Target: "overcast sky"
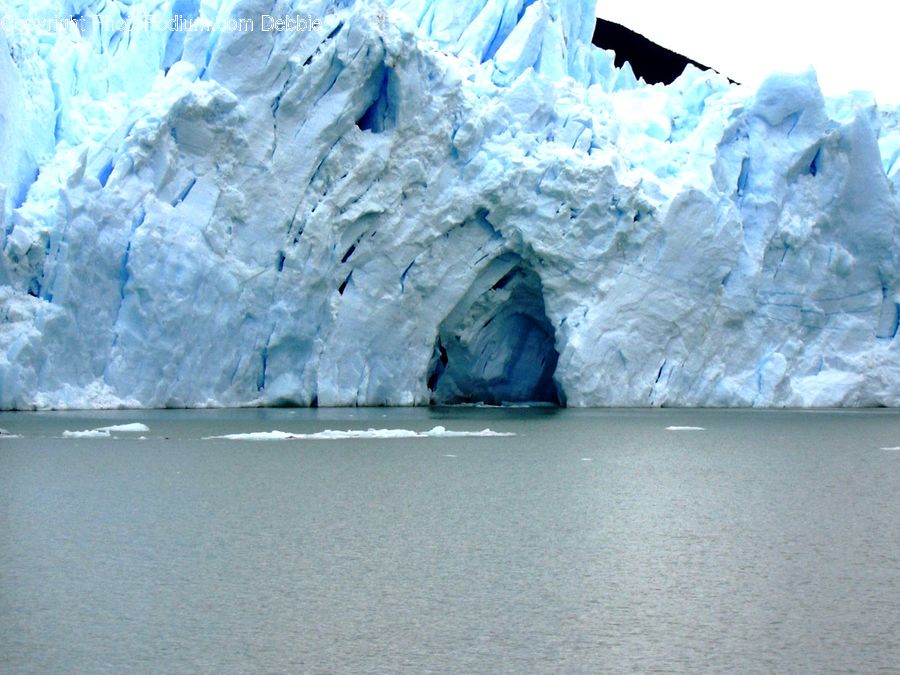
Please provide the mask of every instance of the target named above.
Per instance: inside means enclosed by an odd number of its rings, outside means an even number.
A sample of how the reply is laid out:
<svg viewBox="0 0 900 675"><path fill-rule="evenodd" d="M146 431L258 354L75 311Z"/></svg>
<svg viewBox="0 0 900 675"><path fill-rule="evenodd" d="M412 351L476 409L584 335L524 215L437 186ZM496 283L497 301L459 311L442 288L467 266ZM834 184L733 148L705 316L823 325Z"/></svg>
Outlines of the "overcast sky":
<svg viewBox="0 0 900 675"><path fill-rule="evenodd" d="M597 14L607 20L623 24L659 44L712 67L743 83L758 83L767 73L777 70L801 70L811 63L816 69L819 81L826 94L840 94L852 89L873 90L879 103L900 104L900 41L896 37L900 29L900 2L896 0L855 0L841 4L820 0L757 0L743 5L715 0L597 0Z"/></svg>

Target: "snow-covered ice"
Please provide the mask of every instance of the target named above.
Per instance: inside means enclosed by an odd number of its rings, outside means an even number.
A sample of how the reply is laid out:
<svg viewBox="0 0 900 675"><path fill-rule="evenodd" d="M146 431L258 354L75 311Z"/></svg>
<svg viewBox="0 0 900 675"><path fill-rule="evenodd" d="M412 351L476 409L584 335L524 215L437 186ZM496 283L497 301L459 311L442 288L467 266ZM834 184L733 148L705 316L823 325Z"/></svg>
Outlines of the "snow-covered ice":
<svg viewBox="0 0 900 675"><path fill-rule="evenodd" d="M0 1L0 179L0 409L282 405L405 405L453 402L561 402L573 406L851 406L900 404L898 245L900 238L900 114L864 93L825 100L812 72L774 74L756 90L733 86L720 76L690 68L670 86L646 86L590 42L595 17L593 0L338 1L158 0ZM262 30L263 14L310 16L320 22L314 30ZM157 21L186 19L199 30L128 30L148 17ZM23 20L62 16L62 29L42 33Z"/></svg>

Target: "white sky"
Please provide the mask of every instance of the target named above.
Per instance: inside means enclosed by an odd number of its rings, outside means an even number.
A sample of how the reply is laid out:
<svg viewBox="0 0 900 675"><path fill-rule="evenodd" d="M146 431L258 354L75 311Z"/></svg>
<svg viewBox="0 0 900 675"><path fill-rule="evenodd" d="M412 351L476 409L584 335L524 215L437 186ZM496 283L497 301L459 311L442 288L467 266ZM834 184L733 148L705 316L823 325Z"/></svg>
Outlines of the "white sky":
<svg viewBox="0 0 900 675"><path fill-rule="evenodd" d="M714 68L743 83L754 85L773 71L802 70L809 65L814 65L823 92L836 95L858 88L873 91L880 104L900 104L900 2L896 0L854 0L847 2L824 0L762 0L741 4L712 0L597 0L597 14L607 20L622 24L659 44Z"/></svg>

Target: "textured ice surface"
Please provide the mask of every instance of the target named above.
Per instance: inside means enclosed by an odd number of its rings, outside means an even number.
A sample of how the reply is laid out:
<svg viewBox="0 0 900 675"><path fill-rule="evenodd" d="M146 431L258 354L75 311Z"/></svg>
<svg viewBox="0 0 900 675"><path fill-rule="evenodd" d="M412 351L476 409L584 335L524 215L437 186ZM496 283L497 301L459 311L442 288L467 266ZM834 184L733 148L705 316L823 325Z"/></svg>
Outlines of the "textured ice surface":
<svg viewBox="0 0 900 675"><path fill-rule="evenodd" d="M572 405L834 406L900 404L897 274L900 129L897 110L881 110L865 95L824 100L812 72L774 75L756 91L733 87L716 75L691 69L669 87L645 86L589 42L594 23L592 0L398 0L394 2L215 0L24 2L0 0L0 14L20 19L76 15L86 28L40 35L13 27L0 36L0 408L408 404L537 400ZM183 16L211 30L113 31L117 21ZM322 21L318 31L261 31L262 15L309 15ZM256 31L228 29L237 19L253 19Z"/></svg>

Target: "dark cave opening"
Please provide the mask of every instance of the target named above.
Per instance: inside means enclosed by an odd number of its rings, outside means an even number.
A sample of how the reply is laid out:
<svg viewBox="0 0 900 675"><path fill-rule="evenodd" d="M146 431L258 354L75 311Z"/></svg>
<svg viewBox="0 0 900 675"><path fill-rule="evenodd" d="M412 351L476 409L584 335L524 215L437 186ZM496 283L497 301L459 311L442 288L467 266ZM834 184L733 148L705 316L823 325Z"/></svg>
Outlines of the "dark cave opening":
<svg viewBox="0 0 900 675"><path fill-rule="evenodd" d="M377 83L375 87L375 98L356 123L357 127L363 131L370 131L377 134L393 129L396 125L397 119L397 85L392 68L384 66L377 71L372 80Z"/></svg>
<svg viewBox="0 0 900 675"><path fill-rule="evenodd" d="M527 403L565 405L564 393L554 378L559 356L555 346L555 332L546 315L540 278L517 259L511 256L489 267L472 289L442 323L436 340L427 382L432 394L432 403L440 405L482 403L492 405Z"/></svg>

